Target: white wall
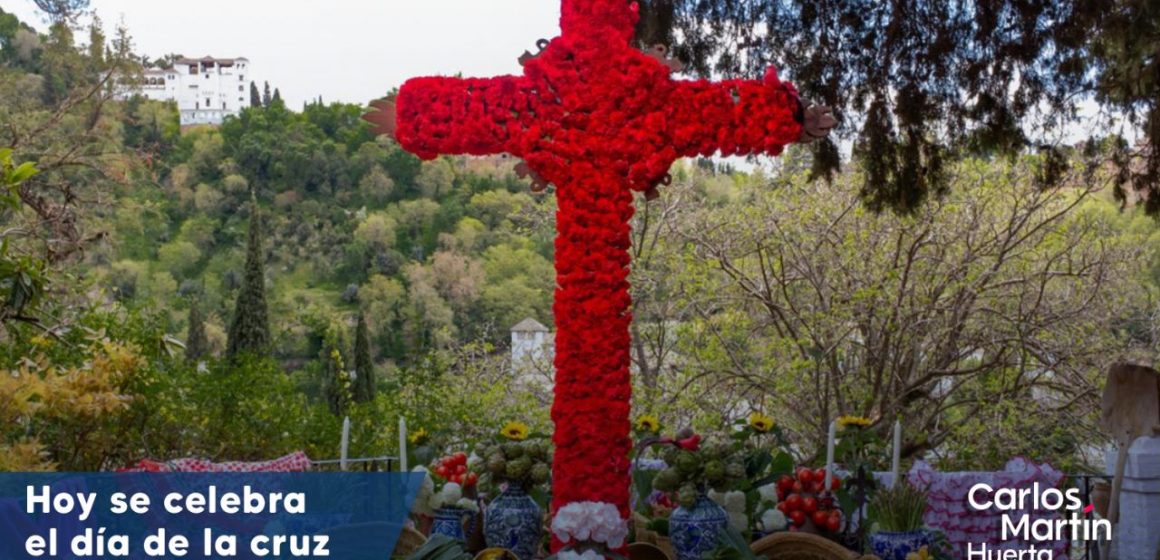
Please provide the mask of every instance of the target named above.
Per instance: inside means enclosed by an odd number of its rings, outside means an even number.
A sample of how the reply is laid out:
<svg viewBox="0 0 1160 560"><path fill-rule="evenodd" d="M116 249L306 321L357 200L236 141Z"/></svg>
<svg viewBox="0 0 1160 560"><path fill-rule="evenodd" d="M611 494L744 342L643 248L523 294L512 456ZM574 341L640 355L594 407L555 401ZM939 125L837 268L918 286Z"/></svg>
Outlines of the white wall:
<svg viewBox="0 0 1160 560"><path fill-rule="evenodd" d="M171 69L146 71L143 83L137 91L151 100L176 101L180 112L182 125L201 124L221 124L226 115L236 115L244 108L249 107L249 85L253 80L250 62L244 58L234 59L184 59L177 61Z"/></svg>

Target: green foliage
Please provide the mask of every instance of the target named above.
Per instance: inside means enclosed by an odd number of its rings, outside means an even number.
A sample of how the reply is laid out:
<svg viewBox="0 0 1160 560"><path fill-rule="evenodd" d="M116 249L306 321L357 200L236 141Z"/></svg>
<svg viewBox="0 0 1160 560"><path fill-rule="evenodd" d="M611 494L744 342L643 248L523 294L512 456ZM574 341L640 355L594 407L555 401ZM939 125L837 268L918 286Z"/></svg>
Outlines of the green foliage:
<svg viewBox="0 0 1160 560"><path fill-rule="evenodd" d="M206 336L205 325L200 302L195 299L190 302L187 337L185 344L185 356L187 360L195 362L205 357L209 354L209 343Z"/></svg>
<svg viewBox="0 0 1160 560"><path fill-rule="evenodd" d="M1058 149L1044 140L1087 117L1075 110L1076 99L1093 97L1109 114L1128 114L1148 139L1139 149L1125 150L1115 163L1125 180L1117 194L1126 199L1135 189L1154 216L1160 209L1160 152L1143 147L1160 144L1160 105L1155 94L1160 88L1154 55L1160 47L1160 19L1153 0L999 0L982 3L963 0L919 0L902 3L857 0L641 0L637 41L641 46L672 45L674 54L702 76L725 74L761 77L771 62L801 90L805 101L829 105L843 121L838 138L816 143L809 158L813 177L836 178L842 163L837 145L853 140L855 160L864 171L857 187L871 207L911 212L920 208L927 196L945 194L953 182L947 164L966 155L999 154L1014 157L1032 149L1046 155ZM1052 130L1045 135L1037 128L1045 125Z"/></svg>
<svg viewBox="0 0 1160 560"><path fill-rule="evenodd" d="M32 255L22 255L12 251L8 235L3 235L0 246L0 322L15 319L27 318L26 312L38 308L49 280L47 274L45 261ZM31 162L25 162L18 165L14 163L12 149L0 149L0 207L5 212L16 212L23 206L18 190L22 184L38 173L36 166Z"/></svg>
<svg viewBox="0 0 1160 560"><path fill-rule="evenodd" d="M364 315L359 314L355 335L355 344L354 349L356 377L354 391L354 400L358 402L367 402L374 399L377 388L376 376L370 350L369 330Z"/></svg>
<svg viewBox="0 0 1160 560"><path fill-rule="evenodd" d="M259 210L255 201L251 210L246 256L245 271L230 327L227 356L232 358L245 354L262 355L270 349L270 331L265 291L265 258L261 230L261 218Z"/></svg>
<svg viewBox="0 0 1160 560"><path fill-rule="evenodd" d="M897 532L906 532L919 530L924 526L923 517L927 509L928 497L927 491L916 487L905 481L899 480L891 487L877 490L869 504L869 518L877 527L878 531Z"/></svg>
<svg viewBox="0 0 1160 560"><path fill-rule="evenodd" d="M433 534L421 547L406 558L406 560L470 560L473 556L466 551L464 543L456 539L440 534Z"/></svg>

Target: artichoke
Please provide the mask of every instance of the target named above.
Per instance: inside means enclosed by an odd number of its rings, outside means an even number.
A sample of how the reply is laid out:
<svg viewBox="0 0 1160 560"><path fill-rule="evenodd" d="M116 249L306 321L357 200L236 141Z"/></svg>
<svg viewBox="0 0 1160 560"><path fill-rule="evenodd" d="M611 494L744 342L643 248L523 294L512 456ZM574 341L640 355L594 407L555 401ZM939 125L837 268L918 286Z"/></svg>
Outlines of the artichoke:
<svg viewBox="0 0 1160 560"><path fill-rule="evenodd" d="M514 480L521 479L528 475L532 465L531 459L527 457L521 457L517 459L508 461L506 466L505 477L510 480Z"/></svg>
<svg viewBox="0 0 1160 560"><path fill-rule="evenodd" d="M549 481L550 471L548 464L540 463L532 466L530 473L530 479L533 484L543 484Z"/></svg>
<svg viewBox="0 0 1160 560"><path fill-rule="evenodd" d="M500 453L495 453L488 458L487 465L488 471L495 475L500 476L505 475L507 463L502 454Z"/></svg>
<svg viewBox="0 0 1160 560"><path fill-rule="evenodd" d="M711 483L719 483L725 480L726 476L726 466L719 460L715 459L707 462L705 466L704 473L707 480Z"/></svg>
<svg viewBox="0 0 1160 560"><path fill-rule="evenodd" d="M514 442L511 442L503 444L503 452L507 459L510 460L521 458L524 454L524 448L518 443Z"/></svg>
<svg viewBox="0 0 1160 560"><path fill-rule="evenodd" d="M677 490L681 483L682 478L680 472L674 468L670 467L659 472L653 480L653 489L663 492L671 492Z"/></svg>
<svg viewBox="0 0 1160 560"><path fill-rule="evenodd" d="M726 466L726 476L733 479L740 479L745 477L745 467L742 463L732 462Z"/></svg>
<svg viewBox="0 0 1160 560"><path fill-rule="evenodd" d="M694 475L700 468L700 462L695 454L688 452L682 452L676 457L675 466L683 475Z"/></svg>

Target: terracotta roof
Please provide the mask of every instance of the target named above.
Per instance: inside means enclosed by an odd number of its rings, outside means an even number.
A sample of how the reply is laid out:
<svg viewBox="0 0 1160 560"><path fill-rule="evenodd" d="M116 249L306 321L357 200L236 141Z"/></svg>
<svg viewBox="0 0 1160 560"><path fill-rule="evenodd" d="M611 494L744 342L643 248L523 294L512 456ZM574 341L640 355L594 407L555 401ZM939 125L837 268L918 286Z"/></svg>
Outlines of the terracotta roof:
<svg viewBox="0 0 1160 560"><path fill-rule="evenodd" d="M537 321L531 318L527 318L511 328L511 332L550 332L549 329Z"/></svg>

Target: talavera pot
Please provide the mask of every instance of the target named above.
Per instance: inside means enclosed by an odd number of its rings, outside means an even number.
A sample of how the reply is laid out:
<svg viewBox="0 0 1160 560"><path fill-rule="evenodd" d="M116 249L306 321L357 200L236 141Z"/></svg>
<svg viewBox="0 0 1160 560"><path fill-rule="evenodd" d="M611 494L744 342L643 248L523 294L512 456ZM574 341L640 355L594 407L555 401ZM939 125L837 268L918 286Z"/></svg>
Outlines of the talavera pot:
<svg viewBox="0 0 1160 560"><path fill-rule="evenodd" d="M462 542L466 540L463 523L467 516L469 515L467 511L461 508L456 508L448 507L435 510L434 520L430 531L431 535L438 534L447 536Z"/></svg>
<svg viewBox="0 0 1160 560"><path fill-rule="evenodd" d="M680 507L673 511L669 520L669 535L677 560L701 560L708 553L717 548L724 538L728 525L728 517L724 509L706 496L702 494L691 509Z"/></svg>
<svg viewBox="0 0 1160 560"><path fill-rule="evenodd" d="M884 560L905 560L908 554L919 551L923 546L931 547L933 540L931 534L925 530L894 532L879 531L870 535L869 542L873 554Z"/></svg>
<svg viewBox="0 0 1160 560"><path fill-rule="evenodd" d="M487 546L491 548L502 548L512 551L522 560L533 560L541 545L542 531L542 510L523 488L510 486L488 505L485 513L484 534Z"/></svg>

